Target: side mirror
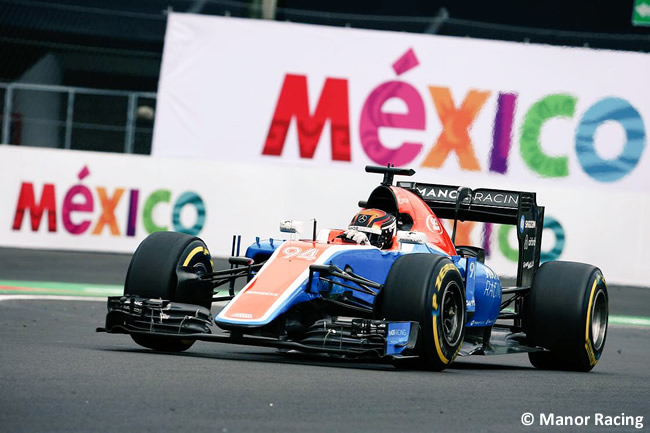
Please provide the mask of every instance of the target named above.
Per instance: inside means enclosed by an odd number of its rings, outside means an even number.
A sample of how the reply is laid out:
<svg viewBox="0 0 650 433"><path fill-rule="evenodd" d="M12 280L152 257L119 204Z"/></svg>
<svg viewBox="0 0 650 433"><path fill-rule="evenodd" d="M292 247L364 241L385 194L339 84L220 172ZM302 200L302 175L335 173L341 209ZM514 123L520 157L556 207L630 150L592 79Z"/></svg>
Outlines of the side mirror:
<svg viewBox="0 0 650 433"><path fill-rule="evenodd" d="M304 230L304 225L302 221L286 220L280 221L280 231L284 233L300 233Z"/></svg>

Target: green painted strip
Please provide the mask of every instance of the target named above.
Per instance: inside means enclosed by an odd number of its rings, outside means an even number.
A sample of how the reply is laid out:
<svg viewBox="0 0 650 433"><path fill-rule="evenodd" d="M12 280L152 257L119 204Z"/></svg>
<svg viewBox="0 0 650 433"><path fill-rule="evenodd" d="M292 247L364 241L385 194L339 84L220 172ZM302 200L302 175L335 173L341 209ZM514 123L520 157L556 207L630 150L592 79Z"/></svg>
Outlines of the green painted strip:
<svg viewBox="0 0 650 433"><path fill-rule="evenodd" d="M118 296L123 293L123 287L119 285L104 285L90 284L51 282L17 281L13 280L0 280L0 294L21 294L44 295L79 296L97 297Z"/></svg>
<svg viewBox="0 0 650 433"><path fill-rule="evenodd" d="M627 316L609 315L609 323L617 325L640 326L645 326L650 327L650 317L635 317Z"/></svg>

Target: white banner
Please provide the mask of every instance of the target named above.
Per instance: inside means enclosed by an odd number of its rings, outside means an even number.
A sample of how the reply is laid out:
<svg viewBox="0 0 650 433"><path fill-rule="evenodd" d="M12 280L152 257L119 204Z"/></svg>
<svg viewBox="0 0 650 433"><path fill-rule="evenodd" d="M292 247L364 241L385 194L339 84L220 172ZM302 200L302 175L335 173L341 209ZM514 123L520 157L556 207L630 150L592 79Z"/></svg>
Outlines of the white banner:
<svg viewBox="0 0 650 433"><path fill-rule="evenodd" d="M242 234L242 253L257 237L283 239L288 235L279 233L279 221L283 219L303 220L307 238L311 235L310 219L317 218L319 228L344 228L358 210L357 201L366 199L382 176L355 171L287 165L283 167L197 160L179 160L141 156L4 146L0 146L0 246L94 251L133 252L141 240L154 230L172 229L197 235L205 240L213 255L229 256L233 234ZM553 187L537 188L539 204L546 206L546 221L542 244L543 258L589 262L600 267L610 282L648 286L650 271L645 259L650 230L646 222L650 214L650 203L646 196L631 192L609 193L592 189L577 188L569 191ZM500 275L513 275L516 271L516 242L514 228L493 225L486 232L484 224L461 224L457 240L459 244L472 244L484 247L490 253L487 261ZM419 172L412 179L422 182L432 181ZM504 188L508 182L492 183L491 187ZM532 185L521 184L522 190L532 190Z"/></svg>
<svg viewBox="0 0 650 433"><path fill-rule="evenodd" d="M452 184L467 183L489 186L504 179L513 190L521 184L560 188L579 186L606 191L650 192L650 154L646 149L650 110L650 55L646 54L353 29L172 13L168 21L158 97L153 152L157 156L190 157L260 164L288 163L308 167L357 170L367 164L392 164L414 168L427 180Z"/></svg>

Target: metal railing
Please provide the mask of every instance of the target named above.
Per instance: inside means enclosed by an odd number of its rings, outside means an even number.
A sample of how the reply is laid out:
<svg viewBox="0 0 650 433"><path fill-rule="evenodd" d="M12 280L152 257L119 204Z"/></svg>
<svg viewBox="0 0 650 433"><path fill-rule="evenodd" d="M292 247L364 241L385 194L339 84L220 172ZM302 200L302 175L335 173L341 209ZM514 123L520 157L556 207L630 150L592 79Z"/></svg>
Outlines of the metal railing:
<svg viewBox="0 0 650 433"><path fill-rule="evenodd" d="M27 123L31 129L46 126L65 129L61 140L54 140L54 142L63 142L53 147L61 147L66 149L81 148L89 149L88 146L75 145L73 134L75 128L86 132L84 139L98 144L97 148L90 148L90 150L111 151L122 151L126 153L134 153L135 134L139 132L151 135L153 127L153 116L157 93L149 92L135 92L37 84L13 83L0 83L0 90L4 90L2 113L2 144L26 144L36 146L43 146L38 143L22 143L16 139L12 139L12 127L17 126L18 131ZM20 110L34 112L44 94L66 96L65 102L56 97L48 116L36 115L26 116ZM85 121L75 121L75 104L81 95L87 97L86 106L82 113ZM115 133L123 132L123 150L117 150L120 143L115 143ZM23 96L27 103L17 104L16 98L21 92L29 92L30 97ZM144 126L138 126L139 117L144 117L148 124ZM101 132L113 132L110 138L101 139ZM102 96L112 100L107 111L107 105L101 101ZM142 114L138 116L138 106L144 100ZM124 110L114 102L124 100ZM110 146L102 146L102 142L111 141Z"/></svg>

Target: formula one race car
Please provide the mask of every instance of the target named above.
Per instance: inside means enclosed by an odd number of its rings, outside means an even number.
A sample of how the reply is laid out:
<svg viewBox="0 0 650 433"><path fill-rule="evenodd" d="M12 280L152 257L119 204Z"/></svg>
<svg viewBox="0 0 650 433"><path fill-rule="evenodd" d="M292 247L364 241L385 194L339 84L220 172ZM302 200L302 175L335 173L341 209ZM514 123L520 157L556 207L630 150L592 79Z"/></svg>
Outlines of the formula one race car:
<svg viewBox="0 0 650 433"><path fill-rule="evenodd" d="M538 368L589 371L596 365L604 348L608 319L608 291L601 271L592 265L570 262L549 262L539 265L544 208L537 205L534 193L403 182L392 183L395 175L412 176L415 171L390 167L366 167L367 172L384 174L383 181L360 206L394 216L397 229L387 248L347 242L344 230L314 230L311 239L282 241L258 240L248 248L244 257L236 257L234 245L229 269L215 271L209 250L201 239L176 232L156 232L144 240L133 255L127 274L123 296L109 298L105 328L97 331L129 334L137 344L158 351L184 351L197 340L242 344L353 357L383 358L402 368L444 370L457 356L528 352L531 363ZM485 252L479 247L454 245L457 220L464 220L516 225L519 252L516 286L503 288L497 273L484 264ZM213 320L210 304L220 301L229 301ZM280 225L283 232L295 233L297 224L287 220ZM438 218L454 220L451 238ZM246 279L247 284L235 295L235 279ZM213 323L226 332L212 334ZM216 290L227 285L227 295Z"/></svg>

